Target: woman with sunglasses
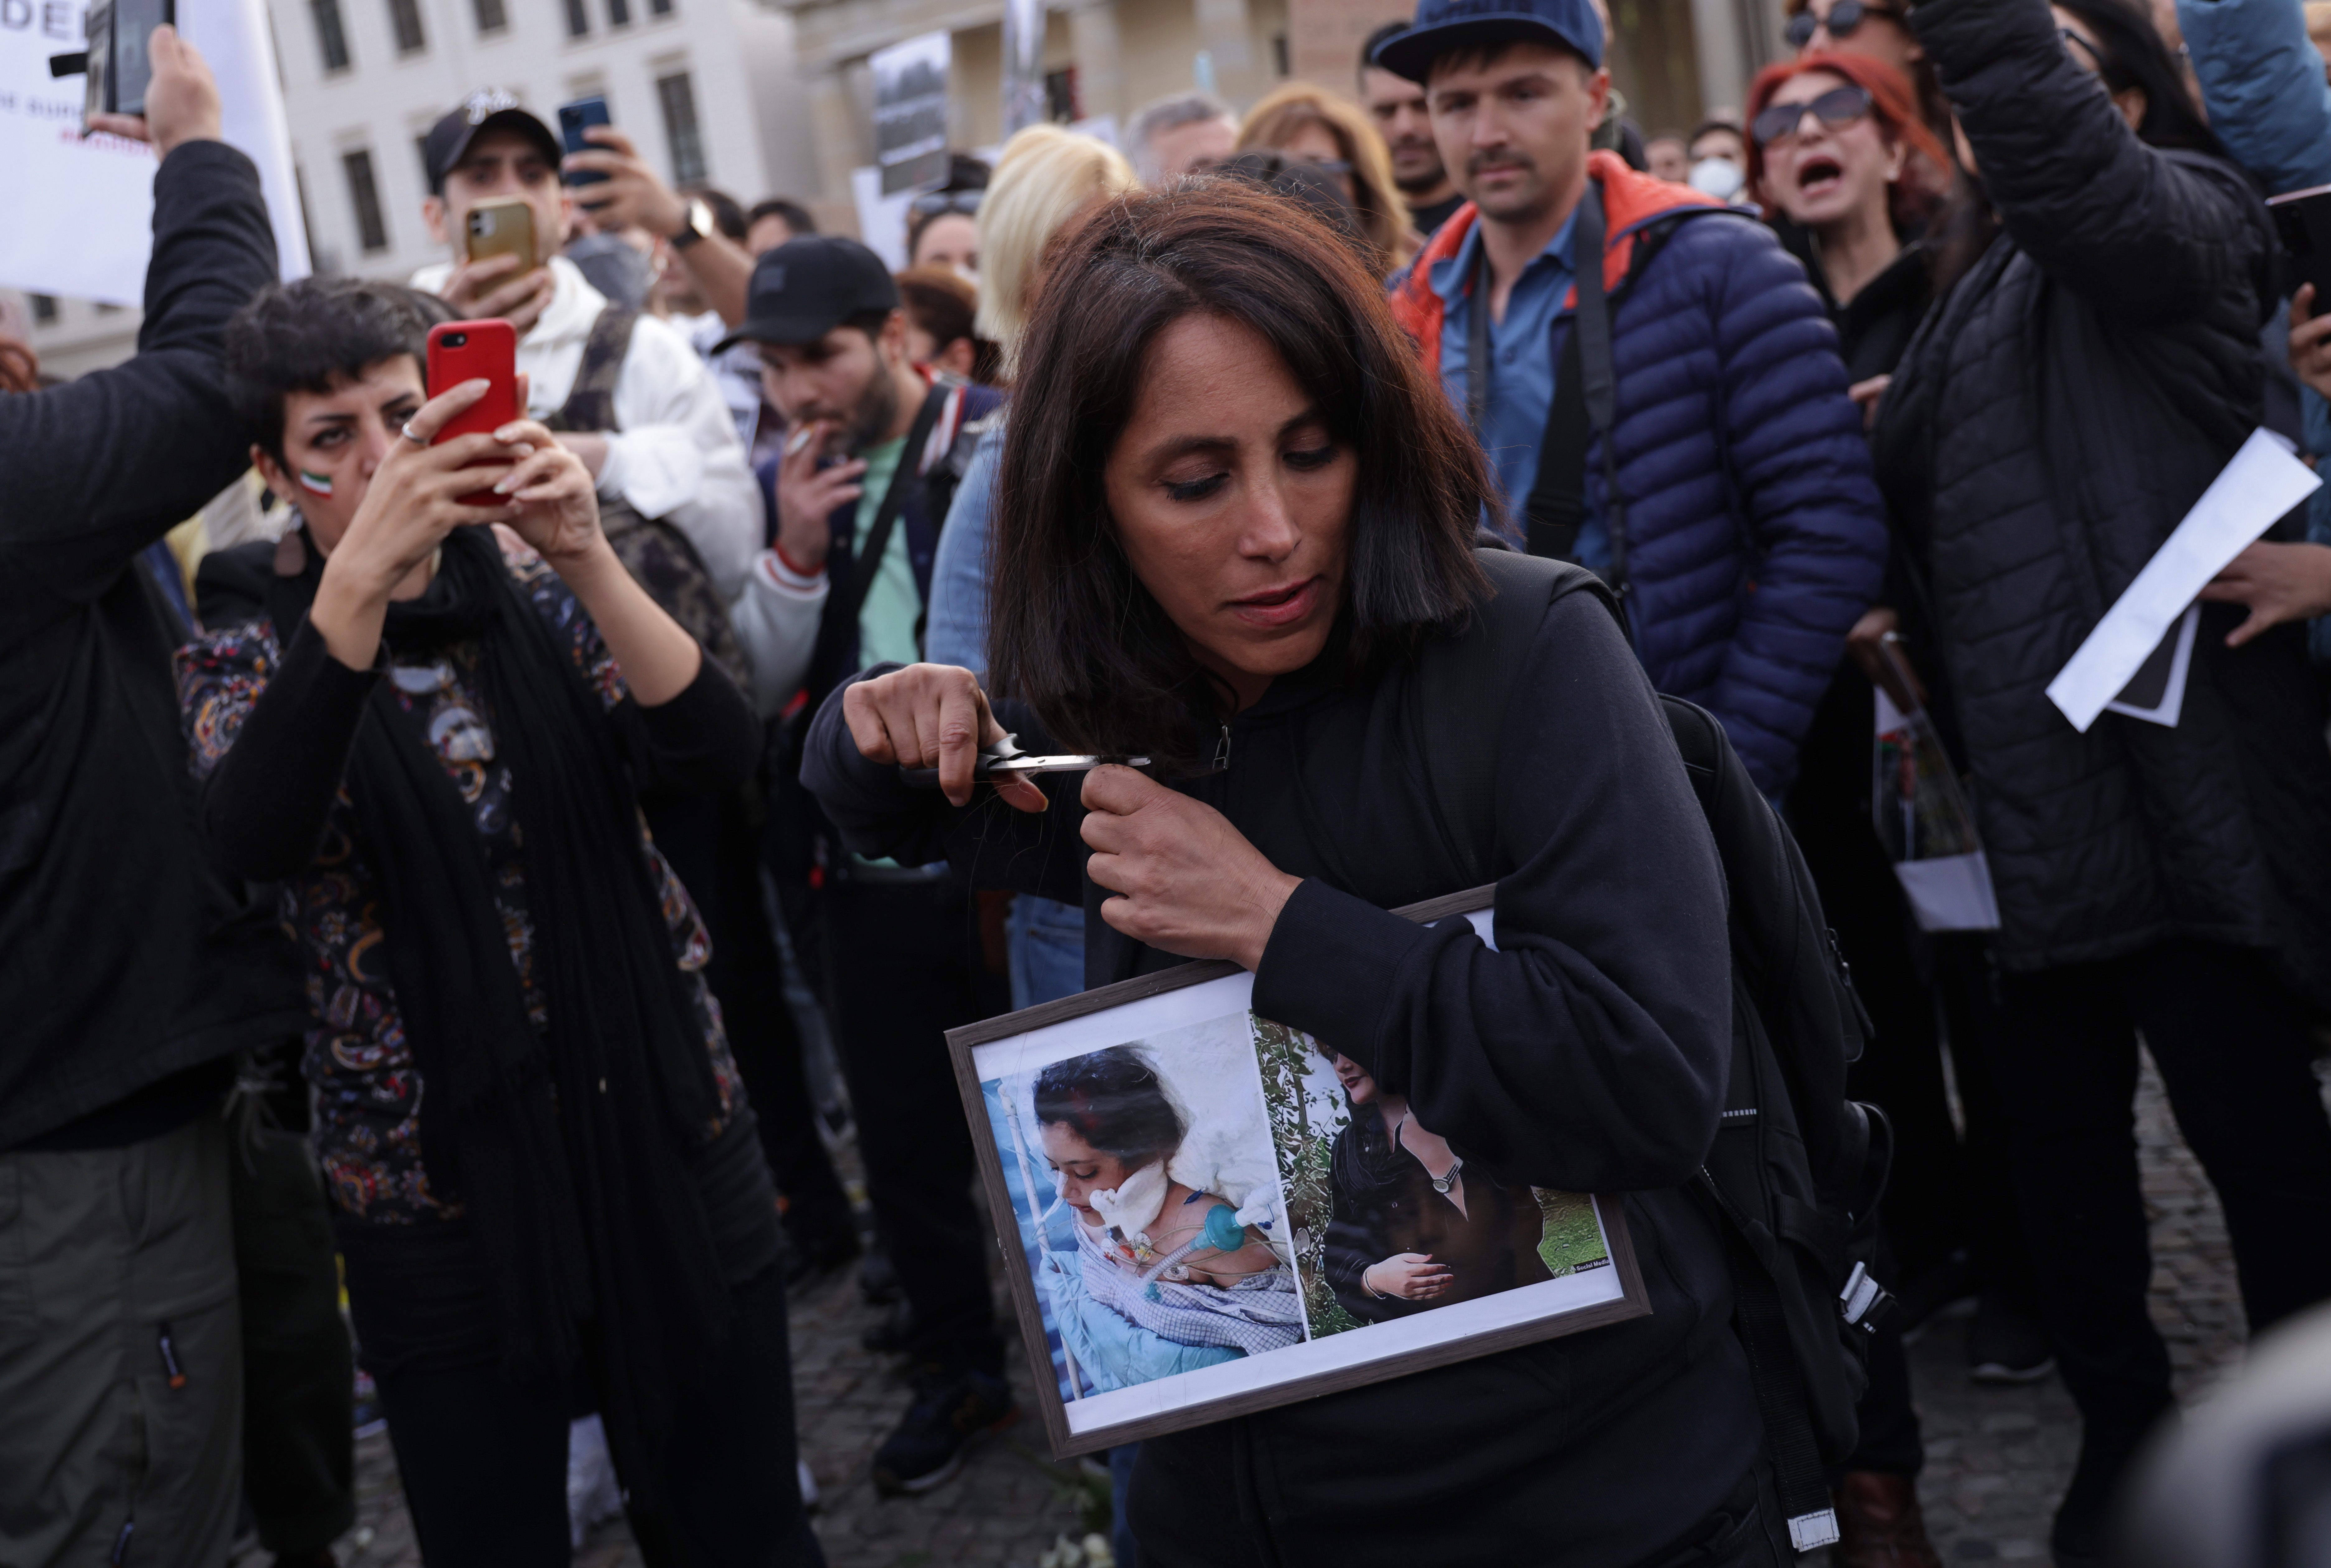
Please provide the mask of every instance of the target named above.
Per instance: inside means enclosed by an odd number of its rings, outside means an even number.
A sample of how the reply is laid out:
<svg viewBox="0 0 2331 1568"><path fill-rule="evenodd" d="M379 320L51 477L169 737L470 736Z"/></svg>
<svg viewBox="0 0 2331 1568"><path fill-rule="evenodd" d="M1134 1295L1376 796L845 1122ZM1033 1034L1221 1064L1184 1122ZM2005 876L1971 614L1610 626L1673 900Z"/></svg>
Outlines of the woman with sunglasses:
<svg viewBox="0 0 2331 1568"><path fill-rule="evenodd" d="M1938 302L1899 363L1879 410L1875 451L1908 577L1904 632L1972 789L1999 910L2000 1076L2015 1186L2047 1328L2085 1425L2080 1459L2052 1531L2059 1563L2096 1557L2111 1495L2149 1427L2173 1407L2169 1357L2145 1308L2150 1261L2131 1126L2140 1031L2184 1134L2222 1200L2250 1326L2255 1333L2331 1295L2331 1130L2311 1071L2310 1021L2331 1003L2331 761L2323 746L2324 711L2294 625L2228 647L2240 608L2204 603L2174 727L2109 712L2076 730L2044 690L2261 419L2258 332L2269 309L2275 234L2248 178L2222 154L2145 12L2110 0L1926 0L1913 23L1955 106L1964 199L1937 247Z"/></svg>
<svg viewBox="0 0 2331 1568"><path fill-rule="evenodd" d="M1938 141L1946 137L1950 113L1931 65L1908 21L1908 10L1896 0L1789 0L1785 38L1801 59L1811 53L1859 56L1898 71L1909 86L1918 117ZM1914 235L1941 206L1951 187L1949 159L1919 150L1904 169L1899 185L1903 218Z"/></svg>
<svg viewBox="0 0 2331 1568"><path fill-rule="evenodd" d="M1390 152L1382 135L1362 112L1339 96L1299 81L1281 87L1258 103L1242 124L1236 152L1272 152L1308 162L1331 179L1356 214L1380 277L1406 263L1422 249L1422 237L1415 233L1406 205L1394 180Z"/></svg>

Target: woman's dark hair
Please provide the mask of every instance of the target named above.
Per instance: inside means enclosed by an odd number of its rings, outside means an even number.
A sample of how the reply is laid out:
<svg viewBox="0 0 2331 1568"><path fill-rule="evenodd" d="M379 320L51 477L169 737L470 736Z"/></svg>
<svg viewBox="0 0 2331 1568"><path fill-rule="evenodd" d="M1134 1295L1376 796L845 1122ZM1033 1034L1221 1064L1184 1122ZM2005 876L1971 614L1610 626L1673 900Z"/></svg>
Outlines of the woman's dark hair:
<svg viewBox="0 0 2331 1568"><path fill-rule="evenodd" d="M1279 151L1259 150L1243 153L1206 171L1210 176L1239 178L1299 204L1309 216L1322 223L1356 247L1368 247L1370 242L1360 228L1358 213L1334 180L1309 160L1291 157ZM1372 250L1363 256L1364 262L1375 261Z"/></svg>
<svg viewBox="0 0 2331 1568"><path fill-rule="evenodd" d="M2121 0L2051 0L2083 21L2097 34L2102 46L2098 63L2106 87L2117 93L2133 86L2144 90L2147 107L2136 132L2142 141L2154 147L2194 150L2222 157L2225 151L2197 109L2184 76L2167 45L2146 13Z"/></svg>
<svg viewBox="0 0 2331 1568"><path fill-rule="evenodd" d="M1332 645L1358 671L1412 651L1426 633L1458 630L1487 588L1470 543L1491 492L1480 451L1386 306L1381 286L1347 244L1286 201L1233 180L1212 179L1116 199L1055 243L1024 343L994 508L990 653L995 688L1030 701L1057 740L1074 749L1194 767L1210 753L1223 700L1158 603L1135 575L1108 512L1104 468L1136 408L1158 334L1182 318L1204 313L1246 326L1270 346L1357 465L1344 584Z"/></svg>
<svg viewBox="0 0 2331 1568"><path fill-rule="evenodd" d="M775 216L783 221L794 237L819 233L815 218L801 204L788 198L773 197L756 204L747 214L747 231L765 217Z"/></svg>
<svg viewBox="0 0 2331 1568"><path fill-rule="evenodd" d="M932 337L937 347L943 350L959 338L973 344L974 359L970 380L985 385L995 385L1000 370L1001 350L993 341L978 337L975 329L977 291L951 269L928 265L910 269L896 275L901 307L910 322Z"/></svg>
<svg viewBox="0 0 2331 1568"><path fill-rule="evenodd" d="M290 392L328 393L338 381L358 379L368 366L406 354L425 370L426 337L433 326L452 318L450 309L435 298L394 283L348 278L311 278L265 288L233 316L225 328L223 348L231 405L248 439L281 462L284 400Z"/></svg>
<svg viewBox="0 0 2331 1568"><path fill-rule="evenodd" d="M1034 1087L1034 1109L1039 1125L1065 1124L1090 1146L1137 1167L1173 1155L1185 1136L1185 1124L1166 1092L1156 1069L1137 1048L1125 1044L1067 1060L1041 1069Z"/></svg>

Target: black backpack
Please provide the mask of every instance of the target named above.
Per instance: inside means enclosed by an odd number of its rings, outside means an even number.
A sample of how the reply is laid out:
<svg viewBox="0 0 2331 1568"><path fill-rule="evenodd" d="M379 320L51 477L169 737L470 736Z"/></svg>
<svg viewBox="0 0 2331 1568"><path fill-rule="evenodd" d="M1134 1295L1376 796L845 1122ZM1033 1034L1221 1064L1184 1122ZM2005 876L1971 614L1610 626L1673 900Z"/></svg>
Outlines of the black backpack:
<svg viewBox="0 0 2331 1568"><path fill-rule="evenodd" d="M1728 886L1734 1003L1733 1061L1719 1134L1693 1188L1725 1237L1736 1293L1736 1326L1746 1348L1793 1541L1802 1553L1838 1538L1825 1476L1856 1448L1869 1335L1892 1299L1868 1273L1876 1248L1875 1213L1891 1153L1890 1133L1880 1111L1845 1098L1846 1071L1871 1031L1793 836L1750 779L1715 717L1693 703L1662 695L1660 701L1715 840ZM1424 771L1469 886L1489 883L1501 872L1495 848L1496 743L1515 683L1551 601L1575 592L1592 593L1618 616L1617 597L1586 568L1498 549L1477 552L1496 592L1469 636L1436 646L1422 660L1420 697L1425 718Z"/></svg>

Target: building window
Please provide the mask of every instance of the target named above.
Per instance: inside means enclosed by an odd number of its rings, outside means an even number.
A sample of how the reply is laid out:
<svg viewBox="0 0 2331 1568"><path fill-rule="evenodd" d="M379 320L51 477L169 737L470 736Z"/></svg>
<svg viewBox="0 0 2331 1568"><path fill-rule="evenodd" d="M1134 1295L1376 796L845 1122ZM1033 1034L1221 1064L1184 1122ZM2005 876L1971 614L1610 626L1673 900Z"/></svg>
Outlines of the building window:
<svg viewBox="0 0 2331 1568"><path fill-rule="evenodd" d="M351 202L356 215L361 248L367 253L387 249L388 242L381 204L369 150L360 149L344 154L342 158Z"/></svg>
<svg viewBox="0 0 2331 1568"><path fill-rule="evenodd" d="M99 302L96 307L97 313L100 315L111 315L119 313L122 308L119 305L106 302Z"/></svg>
<svg viewBox="0 0 2331 1568"><path fill-rule="evenodd" d="M656 16L670 16L674 11L673 0L650 0L650 6L652 14Z"/></svg>
<svg viewBox="0 0 2331 1568"><path fill-rule="evenodd" d="M690 80L685 72L659 79L656 85L673 167L673 184L682 185L703 182L709 178Z"/></svg>
<svg viewBox="0 0 2331 1568"><path fill-rule="evenodd" d="M338 0L311 0L311 9L326 71L329 72L347 70L350 63L350 57Z"/></svg>
<svg viewBox="0 0 2331 1568"><path fill-rule="evenodd" d="M423 49L425 42L417 0L388 0L393 30L400 53L410 53Z"/></svg>
<svg viewBox="0 0 2331 1568"><path fill-rule="evenodd" d="M567 28L571 37L583 37L587 35L590 30L589 17L583 0L565 0Z"/></svg>
<svg viewBox="0 0 2331 1568"><path fill-rule="evenodd" d="M476 24L480 34L503 31L508 25L508 16L503 0L473 0Z"/></svg>
<svg viewBox="0 0 2331 1568"><path fill-rule="evenodd" d="M54 325L59 318L59 303L56 298L44 294L35 293L28 296L33 320L38 325Z"/></svg>
<svg viewBox="0 0 2331 1568"><path fill-rule="evenodd" d="M1280 33L1270 39L1275 74L1281 79L1290 75L1289 44L1288 35Z"/></svg>
<svg viewBox="0 0 2331 1568"><path fill-rule="evenodd" d="M632 18L629 0L607 0L608 19L611 27L620 28L628 25Z"/></svg>

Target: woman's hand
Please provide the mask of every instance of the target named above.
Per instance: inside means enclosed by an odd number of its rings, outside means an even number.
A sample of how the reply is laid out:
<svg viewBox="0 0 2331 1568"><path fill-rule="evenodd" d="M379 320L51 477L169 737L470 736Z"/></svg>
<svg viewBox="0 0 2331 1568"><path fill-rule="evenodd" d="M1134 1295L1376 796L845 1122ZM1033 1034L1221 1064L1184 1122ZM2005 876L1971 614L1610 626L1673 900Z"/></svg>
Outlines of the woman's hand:
<svg viewBox="0 0 2331 1568"><path fill-rule="evenodd" d="M327 558L310 616L335 658L353 669L367 669L374 660L387 603L395 592L458 526L510 520L511 506L466 506L457 499L490 487L508 471L509 446L489 434L469 434L435 445L426 444L446 423L483 396L490 383L478 379L464 382L424 404L405 425L412 437L392 442L348 527Z"/></svg>
<svg viewBox="0 0 2331 1568"><path fill-rule="evenodd" d="M844 689L842 715L861 754L871 761L908 767L937 767L941 791L958 808L969 803L975 785L974 772L978 752L1004 736L974 674L956 666L918 663ZM998 794L1017 809L1032 813L1045 811L1049 803L1033 780L1021 776L995 785Z"/></svg>
<svg viewBox="0 0 2331 1568"><path fill-rule="evenodd" d="M2331 613L2331 547L2314 544L2275 544L2257 542L2246 547L2198 594L2204 601L2244 603L2250 615L2227 636L2227 646L2237 647L2280 622Z"/></svg>
<svg viewBox="0 0 2331 1568"><path fill-rule="evenodd" d="M2291 328L2287 344L2289 364L2300 381L2319 394L2331 398L2331 309L2319 315L2314 314L2316 290L2312 283L2302 284L2292 298L2289 314Z"/></svg>
<svg viewBox="0 0 2331 1568"><path fill-rule="evenodd" d="M1849 386L1849 396L1861 408L1866 431L1874 425L1881 398L1890 383L1890 373L1869 377Z"/></svg>
<svg viewBox="0 0 2331 1568"><path fill-rule="evenodd" d="M1413 1301L1429 1301L1444 1293L1453 1282L1453 1275L1446 1266L1432 1262L1431 1254L1411 1252L1395 1255L1368 1268L1362 1276L1363 1288L1377 1296Z"/></svg>
<svg viewBox="0 0 2331 1568"><path fill-rule="evenodd" d="M494 440L507 443L519 461L491 488L519 509L508 518L510 527L563 575L570 566L582 563L605 546L593 479L583 457L561 443L539 422L521 418L493 432Z"/></svg>
<svg viewBox="0 0 2331 1568"><path fill-rule="evenodd" d="M1159 949L1191 958L1230 958L1251 971L1257 967L1280 913L1301 879L1280 871L1216 810L1166 788L1129 767L1108 765L1089 774L1080 794L1089 813L1080 831L1091 851L1086 868L1093 881L1117 894L1100 908L1104 919L1116 929Z"/></svg>

